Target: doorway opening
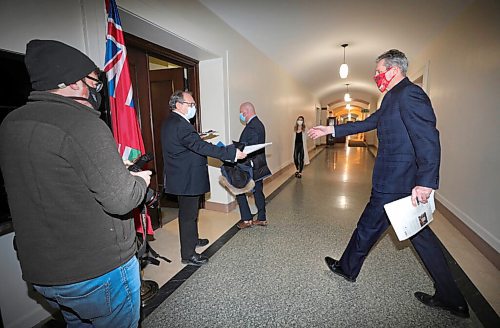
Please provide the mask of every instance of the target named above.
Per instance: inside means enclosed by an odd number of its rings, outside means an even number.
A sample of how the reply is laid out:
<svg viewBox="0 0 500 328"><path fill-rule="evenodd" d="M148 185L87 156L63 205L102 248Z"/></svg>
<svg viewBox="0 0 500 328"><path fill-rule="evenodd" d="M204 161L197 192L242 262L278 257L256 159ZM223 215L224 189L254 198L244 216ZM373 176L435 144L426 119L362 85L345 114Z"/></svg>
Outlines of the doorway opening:
<svg viewBox="0 0 500 328"><path fill-rule="evenodd" d="M178 205L176 196L163 193L164 178L163 173L163 156L161 140L161 126L171 113L169 106L169 100L172 94L178 90L190 91L199 105L199 92L198 61L130 34L124 32L128 53L128 59L133 89L134 100L146 152L153 154L154 158L148 168L155 172L151 180L151 187L161 193L159 201L158 213L151 215L154 229L160 227L165 223L176 218ZM198 107L198 114L191 121L196 131L201 132L200 115L202 109Z"/></svg>

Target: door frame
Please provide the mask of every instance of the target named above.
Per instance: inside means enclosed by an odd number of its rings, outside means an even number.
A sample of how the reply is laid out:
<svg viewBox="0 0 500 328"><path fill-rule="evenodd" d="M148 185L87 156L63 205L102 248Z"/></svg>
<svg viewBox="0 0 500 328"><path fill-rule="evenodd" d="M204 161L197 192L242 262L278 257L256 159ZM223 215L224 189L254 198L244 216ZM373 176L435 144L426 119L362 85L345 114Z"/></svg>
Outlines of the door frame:
<svg viewBox="0 0 500 328"><path fill-rule="evenodd" d="M124 32L125 44L144 51L149 56L155 57L172 63L185 68L188 70L187 87L192 93L197 103L197 109L198 113L197 117L201 117L201 113L199 85L199 61L169 49L163 47L141 38L126 32ZM201 121L197 118L195 122L195 129L199 132L201 132Z"/></svg>
<svg viewBox="0 0 500 328"><path fill-rule="evenodd" d="M202 110L201 106L199 86L199 61L141 38L129 33L124 32L124 37L126 46L144 53L145 57L150 56L175 64L185 69L184 84L185 88L191 92L197 103L197 115L195 116L194 127L197 132L202 132L201 119L201 114ZM152 149L155 154L154 135L154 126L152 110L149 68L148 62L146 62L147 70L147 84L148 90L146 103L141 106L137 109L137 113L146 149ZM157 179L157 175L154 175L155 185L159 186ZM204 197L201 197L201 207L204 207ZM151 142L151 145L146 145L146 142ZM145 133L150 135L145 137Z"/></svg>

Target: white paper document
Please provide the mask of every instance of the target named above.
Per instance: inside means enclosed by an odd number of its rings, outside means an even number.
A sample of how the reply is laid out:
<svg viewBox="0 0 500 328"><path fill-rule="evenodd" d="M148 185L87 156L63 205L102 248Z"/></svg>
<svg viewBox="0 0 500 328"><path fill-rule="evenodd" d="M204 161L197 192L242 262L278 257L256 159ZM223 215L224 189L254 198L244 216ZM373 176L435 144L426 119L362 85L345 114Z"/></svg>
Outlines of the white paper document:
<svg viewBox="0 0 500 328"><path fill-rule="evenodd" d="M249 154L263 148L272 144L272 142L267 143L252 145L245 146L243 150L244 153Z"/></svg>
<svg viewBox="0 0 500 328"><path fill-rule="evenodd" d="M411 204L411 196L406 197L384 205L385 210L394 229L399 240L402 241L407 239L414 235L430 223L433 219L432 214L435 210L434 193L433 190L426 205L421 203L415 207Z"/></svg>

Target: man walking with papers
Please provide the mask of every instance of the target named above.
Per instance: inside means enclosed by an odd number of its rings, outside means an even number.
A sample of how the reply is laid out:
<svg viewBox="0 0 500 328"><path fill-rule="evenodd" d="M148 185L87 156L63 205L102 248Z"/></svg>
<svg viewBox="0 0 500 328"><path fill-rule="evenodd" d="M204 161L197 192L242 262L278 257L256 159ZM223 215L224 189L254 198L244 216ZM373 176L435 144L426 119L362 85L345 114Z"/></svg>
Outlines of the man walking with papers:
<svg viewBox="0 0 500 328"><path fill-rule="evenodd" d="M240 229L251 227L254 225L267 226L265 203L265 197L263 191L263 179L272 174L267 165L265 151L265 147L248 155L246 161L253 169L253 179L255 182L255 187L253 191L255 201L258 211L256 220L252 222L252 216L247 199L246 194L241 194L236 196L240 212L240 222L236 225ZM240 105L240 120L246 124L239 141L247 146L261 144L265 144L265 128L263 124L256 115L255 109L252 103L246 102Z"/></svg>
<svg viewBox="0 0 500 328"><path fill-rule="evenodd" d="M439 132L436 128L436 118L429 99L422 89L410 81L406 76L408 61L404 53L394 49L386 52L378 57L374 79L381 93L388 90L379 109L365 120L336 126L318 126L310 129L308 135L314 139L329 134L340 137L376 129L379 142L379 146L372 179L372 191L370 200L360 218L356 228L340 260L326 257L325 261L331 271L351 282L355 282L364 261L370 250L390 224L384 209L384 205L395 200L411 195L412 205L416 206L418 202L427 203L432 191L438 188L439 180L440 152ZM427 225L410 239L412 243L434 282L435 292L433 296L420 292L415 292L415 297L425 305L443 309L461 317L469 317L468 306L452 277L438 240Z"/></svg>

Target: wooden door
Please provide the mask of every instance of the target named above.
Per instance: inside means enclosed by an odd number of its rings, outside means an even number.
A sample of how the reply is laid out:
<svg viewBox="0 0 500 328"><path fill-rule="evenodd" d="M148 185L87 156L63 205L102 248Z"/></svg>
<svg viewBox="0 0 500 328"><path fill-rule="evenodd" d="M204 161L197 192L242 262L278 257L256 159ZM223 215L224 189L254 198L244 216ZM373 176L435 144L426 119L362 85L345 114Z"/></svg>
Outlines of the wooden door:
<svg viewBox="0 0 500 328"><path fill-rule="evenodd" d="M159 190L163 190L163 157L161 141L161 127L163 122L171 113L169 106L169 100L174 91L179 90L184 90L184 68L175 68L171 69L153 70L149 71L150 84L151 100L152 123L153 131L153 140L155 152L156 175L158 182Z"/></svg>

